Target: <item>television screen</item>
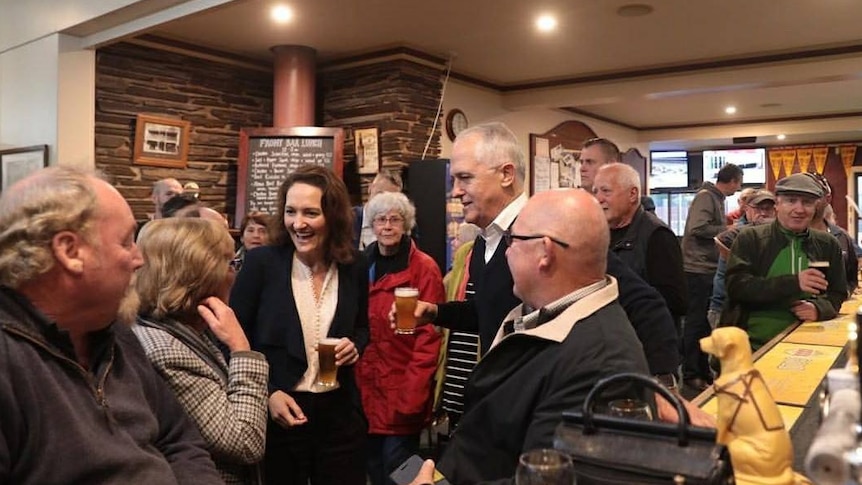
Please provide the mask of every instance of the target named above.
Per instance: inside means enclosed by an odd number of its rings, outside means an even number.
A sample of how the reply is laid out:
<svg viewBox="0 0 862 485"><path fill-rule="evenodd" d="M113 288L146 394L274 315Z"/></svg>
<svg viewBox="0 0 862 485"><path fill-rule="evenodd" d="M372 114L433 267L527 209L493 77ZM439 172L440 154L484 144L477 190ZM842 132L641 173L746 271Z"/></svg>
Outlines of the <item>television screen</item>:
<svg viewBox="0 0 862 485"><path fill-rule="evenodd" d="M688 159L686 151L664 151L660 152L651 152L651 163L649 189L678 188L683 188L688 187Z"/></svg>
<svg viewBox="0 0 862 485"><path fill-rule="evenodd" d="M766 150L763 148L753 148L751 149L707 150L703 151L703 170L704 180L715 182L719 169L728 163L732 163L742 168L744 172L744 176L743 180L745 184L766 184Z"/></svg>

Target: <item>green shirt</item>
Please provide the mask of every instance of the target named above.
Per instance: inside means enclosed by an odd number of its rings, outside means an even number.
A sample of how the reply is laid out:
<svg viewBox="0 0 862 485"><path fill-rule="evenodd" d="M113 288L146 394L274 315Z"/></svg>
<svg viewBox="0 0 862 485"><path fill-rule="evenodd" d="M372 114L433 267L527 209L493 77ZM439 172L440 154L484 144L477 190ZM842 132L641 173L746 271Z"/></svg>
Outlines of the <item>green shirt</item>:
<svg viewBox="0 0 862 485"><path fill-rule="evenodd" d="M767 306L751 311L748 322L748 332L752 348L756 350L790 325L799 320L789 307L794 300L774 301ZM781 232L786 236L789 242L788 246L781 250L773 262L767 274L768 278L791 274L796 274L808 267L809 259L801 247L801 236L781 228ZM811 296L800 291L797 299L805 299Z"/></svg>

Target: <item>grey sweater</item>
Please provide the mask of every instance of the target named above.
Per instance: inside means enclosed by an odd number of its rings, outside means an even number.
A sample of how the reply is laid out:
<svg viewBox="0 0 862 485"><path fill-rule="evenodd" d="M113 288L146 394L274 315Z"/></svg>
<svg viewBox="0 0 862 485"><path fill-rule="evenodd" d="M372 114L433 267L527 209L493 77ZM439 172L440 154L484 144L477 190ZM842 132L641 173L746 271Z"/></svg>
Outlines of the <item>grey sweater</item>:
<svg viewBox="0 0 862 485"><path fill-rule="evenodd" d="M185 414L170 390L152 368L137 340L128 328L115 324L95 335L91 371L77 364L68 334L51 322L20 295L7 288L0 288L0 483L31 484L60 483L222 483L194 425Z"/></svg>

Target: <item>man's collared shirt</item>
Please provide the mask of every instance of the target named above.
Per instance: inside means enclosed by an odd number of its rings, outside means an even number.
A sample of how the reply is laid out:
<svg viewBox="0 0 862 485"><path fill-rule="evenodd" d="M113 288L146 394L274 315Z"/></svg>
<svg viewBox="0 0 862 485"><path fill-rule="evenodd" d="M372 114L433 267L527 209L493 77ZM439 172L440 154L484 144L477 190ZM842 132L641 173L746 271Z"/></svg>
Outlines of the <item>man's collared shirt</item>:
<svg viewBox="0 0 862 485"><path fill-rule="evenodd" d="M525 192L523 192L506 206L498 215L491 224L482 230L481 235L485 241L485 249L484 260L486 264L490 261L497 249L502 239L503 232L510 227L527 202L528 198Z"/></svg>
<svg viewBox="0 0 862 485"><path fill-rule="evenodd" d="M539 309L531 311L522 317L517 317L514 321L512 327L512 331L517 332L532 329L554 318L561 313L567 308L579 300L603 288L608 285L610 281L606 278L570 293L555 301Z"/></svg>

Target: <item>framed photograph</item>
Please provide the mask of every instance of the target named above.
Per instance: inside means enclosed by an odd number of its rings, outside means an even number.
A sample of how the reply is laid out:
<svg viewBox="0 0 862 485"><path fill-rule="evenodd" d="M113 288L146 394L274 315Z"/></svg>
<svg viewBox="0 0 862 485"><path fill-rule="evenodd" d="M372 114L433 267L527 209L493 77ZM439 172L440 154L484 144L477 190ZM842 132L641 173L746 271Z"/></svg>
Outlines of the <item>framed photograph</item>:
<svg viewBox="0 0 862 485"><path fill-rule="evenodd" d="M0 191L4 191L13 184L31 173L48 166L48 145L37 145L28 147L0 150Z"/></svg>
<svg viewBox="0 0 862 485"><path fill-rule="evenodd" d="M133 164L177 168L186 168L189 142L190 122L179 119L147 114L138 114L135 133L134 157Z"/></svg>
<svg viewBox="0 0 862 485"><path fill-rule="evenodd" d="M357 165L359 174L378 174L380 163L379 155L378 128L367 128L365 129L354 129L354 140Z"/></svg>

